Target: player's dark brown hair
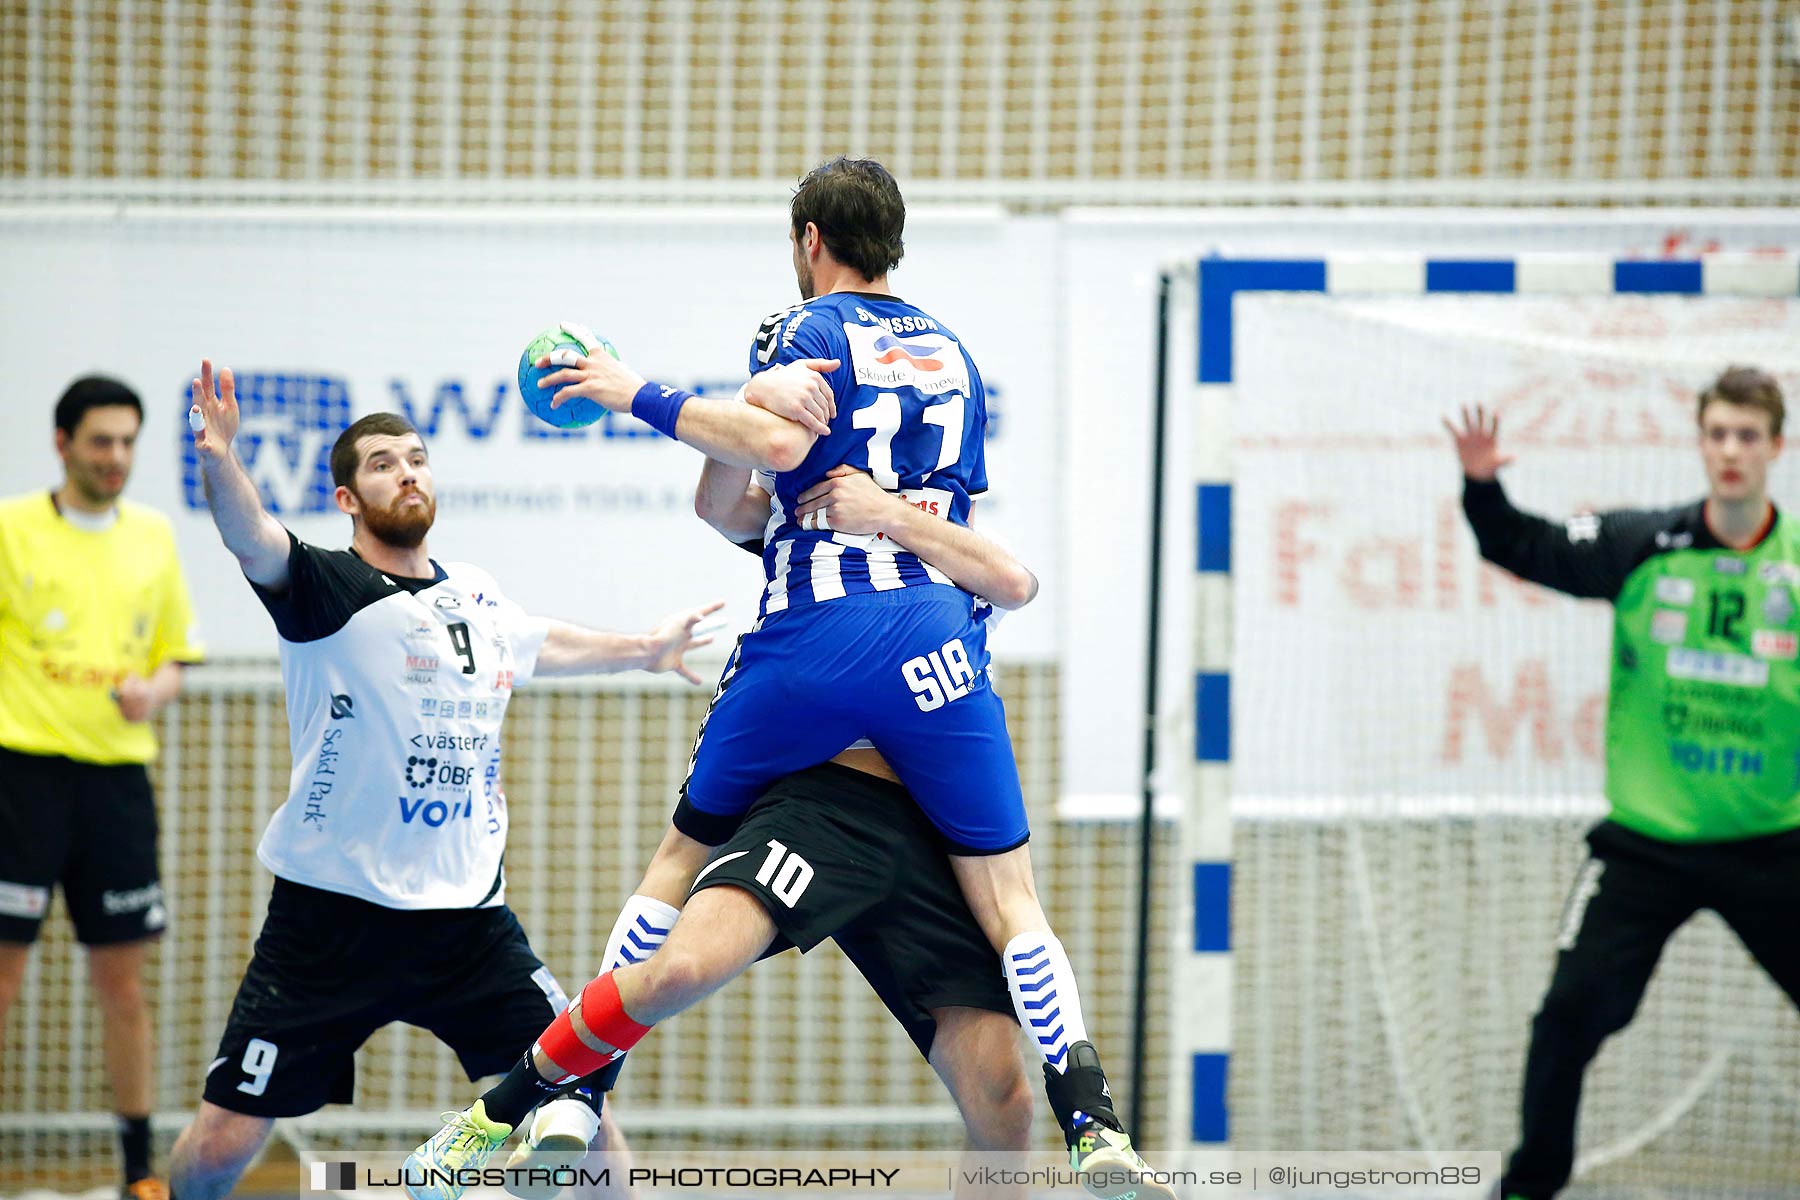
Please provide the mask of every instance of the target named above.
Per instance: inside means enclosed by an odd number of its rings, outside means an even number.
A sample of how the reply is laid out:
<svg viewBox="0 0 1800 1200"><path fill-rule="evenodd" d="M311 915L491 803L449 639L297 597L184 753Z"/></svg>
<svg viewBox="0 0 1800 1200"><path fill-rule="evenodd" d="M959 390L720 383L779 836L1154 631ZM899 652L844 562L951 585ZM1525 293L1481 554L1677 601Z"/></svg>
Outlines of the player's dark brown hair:
<svg viewBox="0 0 1800 1200"><path fill-rule="evenodd" d="M401 436L418 433L415 426L403 416L390 412L376 412L360 418L341 433L334 444L329 458L334 485L350 488L354 492L354 475L361 462L360 440L373 436Z"/></svg>
<svg viewBox="0 0 1800 1200"><path fill-rule="evenodd" d="M72 437L87 412L95 408L113 406L128 407L136 411L141 424L143 413L141 400L130 387L117 379L100 375L88 375L74 380L60 397L55 407L55 424L57 429Z"/></svg>
<svg viewBox="0 0 1800 1200"><path fill-rule="evenodd" d="M817 227L827 249L838 262L857 271L866 280L878 279L897 266L902 259L905 206L895 179L878 161L838 156L814 168L798 184L789 207L795 239L800 239L809 221Z"/></svg>
<svg viewBox="0 0 1800 1200"><path fill-rule="evenodd" d="M1724 402L1760 410L1769 415L1771 436L1781 436L1785 413L1785 405L1781 388L1772 375L1759 369L1745 366L1730 366L1715 381L1699 394L1696 415L1698 421L1708 405L1714 402Z"/></svg>

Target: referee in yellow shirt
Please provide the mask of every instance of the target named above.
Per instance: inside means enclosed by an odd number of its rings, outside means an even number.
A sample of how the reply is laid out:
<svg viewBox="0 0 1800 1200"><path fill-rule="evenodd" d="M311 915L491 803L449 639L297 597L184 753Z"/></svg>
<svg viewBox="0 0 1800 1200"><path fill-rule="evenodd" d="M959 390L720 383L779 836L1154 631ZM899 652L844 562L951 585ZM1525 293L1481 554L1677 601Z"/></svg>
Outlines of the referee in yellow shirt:
<svg viewBox="0 0 1800 1200"><path fill-rule="evenodd" d="M166 517L120 498L131 469L143 410L137 394L116 380L90 375L72 383L57 403L55 444L65 468L61 487L0 501L0 1036L54 888L60 883L78 938L88 949L90 976L102 1012L103 1048L119 1122L127 1200L166 1200L167 1189L150 1170L152 1051L142 976L149 945L166 923L158 869L156 815L146 764L158 750L150 721L180 690L182 664L200 660L190 600Z"/></svg>

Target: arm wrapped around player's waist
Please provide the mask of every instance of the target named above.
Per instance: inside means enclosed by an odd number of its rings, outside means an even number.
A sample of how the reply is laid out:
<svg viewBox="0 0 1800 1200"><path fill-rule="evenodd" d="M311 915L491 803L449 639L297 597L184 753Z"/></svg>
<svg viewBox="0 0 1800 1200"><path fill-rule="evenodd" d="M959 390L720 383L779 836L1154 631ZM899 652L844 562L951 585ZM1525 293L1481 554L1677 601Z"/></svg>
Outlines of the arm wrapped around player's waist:
<svg viewBox="0 0 1800 1200"><path fill-rule="evenodd" d="M950 578L958 587L989 600L995 607L1009 610L1022 607L1035 597L1039 585L1034 575L1001 545L973 529L945 518L949 505L933 505L930 512L908 499L908 494L885 491L866 473L841 464L799 497L793 520L803 528L827 530L841 542L846 537L879 538L913 555Z"/></svg>
<svg viewBox="0 0 1800 1200"><path fill-rule="evenodd" d="M1040 585L1035 575L998 541L974 530L926 513L908 504L887 533L895 542L949 576L960 587L989 601L994 607L1009 611L1024 607L1036 597Z"/></svg>
<svg viewBox="0 0 1800 1200"><path fill-rule="evenodd" d="M748 468L738 467L708 457L704 463L695 494L695 514L734 544L761 542L770 517L770 490L760 483L757 475Z"/></svg>

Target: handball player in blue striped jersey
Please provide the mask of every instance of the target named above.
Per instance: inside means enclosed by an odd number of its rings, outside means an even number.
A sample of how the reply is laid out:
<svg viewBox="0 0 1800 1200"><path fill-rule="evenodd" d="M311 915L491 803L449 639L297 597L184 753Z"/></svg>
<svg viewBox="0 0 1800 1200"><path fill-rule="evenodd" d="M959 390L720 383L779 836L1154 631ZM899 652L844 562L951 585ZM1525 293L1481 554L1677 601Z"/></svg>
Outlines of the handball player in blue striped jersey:
<svg viewBox="0 0 1800 1200"><path fill-rule="evenodd" d="M974 498L988 487L984 450L987 396L975 361L949 326L893 293L887 277L903 256L904 205L896 181L878 162L836 158L809 172L792 197L790 237L802 301L763 320L750 351L749 371L815 371L811 404L781 414L648 382L610 355L558 351L544 385L636 416L722 465L761 472L743 492L746 504L766 506L763 557L767 579L756 622L731 655L699 733L672 827L614 931L657 929L656 941L592 982L509 1076L416 1152L417 1165L455 1168L481 1159L562 1083L612 1064L657 1022L697 1001L754 960L769 940L740 931L762 913L739 887L692 886L753 803L778 779L863 744L878 750L937 830L970 909L1001 958L1017 1017L1043 1055L1047 1097L1092 1191L1101 1196L1171 1197L1130 1146L1086 1030L1071 965L1037 901L1028 849L1029 828L1002 703L989 679L989 607L1018 608L1037 591L1028 571L977 598L932 563L1001 552L970 528ZM819 886L806 862L776 847L765 862L776 895ZM877 521L869 492L885 493Z"/></svg>

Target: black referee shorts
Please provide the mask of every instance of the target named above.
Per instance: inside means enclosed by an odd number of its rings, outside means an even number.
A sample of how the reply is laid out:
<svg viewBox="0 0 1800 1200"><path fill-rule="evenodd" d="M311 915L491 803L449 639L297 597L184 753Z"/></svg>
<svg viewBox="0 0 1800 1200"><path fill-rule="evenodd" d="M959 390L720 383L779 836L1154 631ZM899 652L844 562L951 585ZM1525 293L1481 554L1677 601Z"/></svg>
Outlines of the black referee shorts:
<svg viewBox="0 0 1800 1200"><path fill-rule="evenodd" d="M227 1110L263 1117L303 1116L329 1103L353 1102L355 1050L382 1026L398 1021L425 1028L454 1050L471 1081L510 1069L567 1002L558 983L535 954L510 908L398 910L276 878L267 915L204 1084L204 1099Z"/></svg>
<svg viewBox="0 0 1800 1200"><path fill-rule="evenodd" d="M794 946L805 952L829 937L835 941L906 1030L922 1055L928 1055L936 1030L931 1008L964 1005L1014 1015L1001 963L964 900L937 832L902 786L828 762L782 779L760 798L698 878L693 891L728 883L756 895L780 931L771 953Z"/></svg>
<svg viewBox="0 0 1800 1200"><path fill-rule="evenodd" d="M98 765L56 756L27 754L0 747L0 942L33 943L49 910L52 890L60 884L80 943L92 946L126 943L160 935L167 922L159 876L155 803L147 771L142 764Z"/></svg>

